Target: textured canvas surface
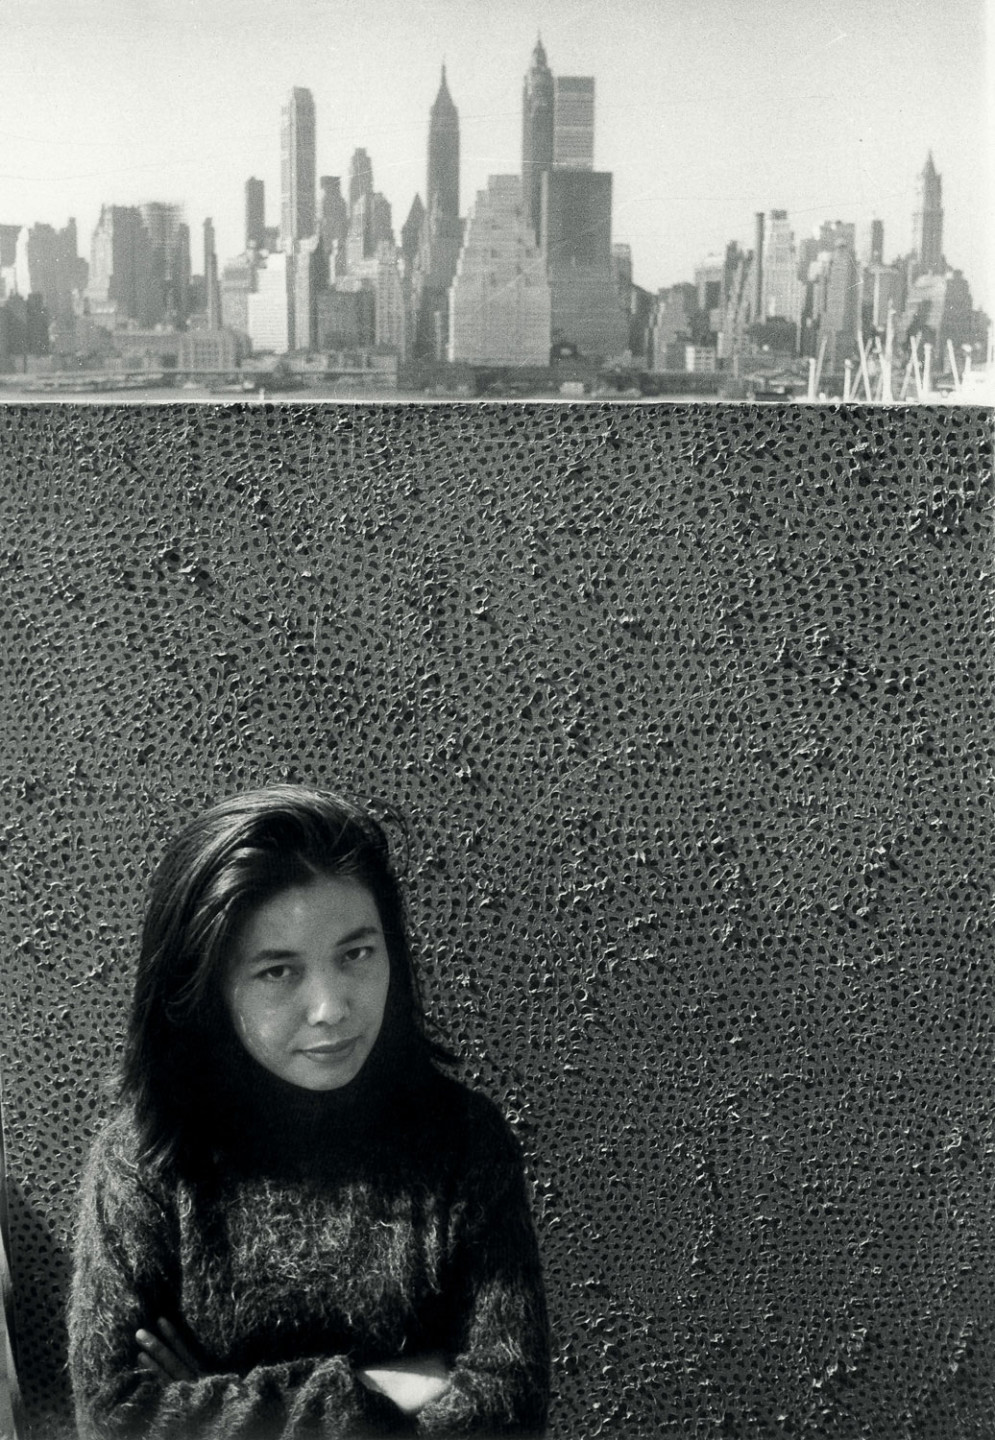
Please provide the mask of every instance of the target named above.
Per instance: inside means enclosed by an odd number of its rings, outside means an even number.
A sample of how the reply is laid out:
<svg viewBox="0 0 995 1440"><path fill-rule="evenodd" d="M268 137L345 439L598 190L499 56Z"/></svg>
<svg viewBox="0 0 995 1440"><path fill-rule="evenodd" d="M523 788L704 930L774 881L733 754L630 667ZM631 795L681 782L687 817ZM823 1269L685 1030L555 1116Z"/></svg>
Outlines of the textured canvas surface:
<svg viewBox="0 0 995 1440"><path fill-rule="evenodd" d="M499 1099L525 1146L548 1278L556 1352L553 1436L961 1437L992 1434L995 1255L992 1011L992 419L980 410L510 406L483 407L0 409L4 717L0 737L3 1017L0 1035L22 1388L39 1435L65 1414L62 1313L76 1177L117 1057L148 867L177 821L232 790L285 776L392 798L411 818L402 864L429 1010L465 1060L464 1076Z"/></svg>

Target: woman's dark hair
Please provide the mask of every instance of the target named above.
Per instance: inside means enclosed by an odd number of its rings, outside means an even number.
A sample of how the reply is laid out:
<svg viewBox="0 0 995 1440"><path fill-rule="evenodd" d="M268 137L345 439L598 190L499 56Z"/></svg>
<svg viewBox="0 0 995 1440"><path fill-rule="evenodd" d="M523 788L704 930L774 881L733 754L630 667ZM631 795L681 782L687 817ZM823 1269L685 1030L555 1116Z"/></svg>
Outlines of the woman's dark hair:
<svg viewBox="0 0 995 1440"><path fill-rule="evenodd" d="M275 785L229 798L210 808L174 836L153 874L143 929L124 1058L121 1091L134 1105L145 1155L158 1161L177 1157L194 1129L204 1130L204 1116L222 1079L217 1070L230 1057L233 1034L222 992L222 973L237 931L251 911L279 891L324 876L354 878L374 896L385 938L390 964L390 982L379 1047L416 1061L452 1060L450 1052L425 1034L424 1015L407 939L403 899L390 863L388 840L381 824L360 806L337 795L296 785Z"/></svg>

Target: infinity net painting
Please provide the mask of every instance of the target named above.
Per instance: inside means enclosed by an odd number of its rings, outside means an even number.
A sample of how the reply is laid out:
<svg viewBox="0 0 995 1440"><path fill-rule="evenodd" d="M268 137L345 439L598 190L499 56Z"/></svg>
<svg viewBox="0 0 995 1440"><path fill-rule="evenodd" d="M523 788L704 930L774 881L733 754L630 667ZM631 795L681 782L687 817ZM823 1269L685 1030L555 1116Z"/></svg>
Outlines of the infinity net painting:
<svg viewBox="0 0 995 1440"><path fill-rule="evenodd" d="M2 1074L17 1361L33 1435L69 1433L63 1314L78 1175L120 1054L145 886L167 833L213 798L282 778L391 799L409 819L399 859L428 1013L462 1058L463 1078L498 1101L523 1146L548 1287L555 1353L551 1436L982 1436L995 1410L992 1093L992 414L977 409L514 406L14 408L0 410L6 716L2 729Z"/></svg>

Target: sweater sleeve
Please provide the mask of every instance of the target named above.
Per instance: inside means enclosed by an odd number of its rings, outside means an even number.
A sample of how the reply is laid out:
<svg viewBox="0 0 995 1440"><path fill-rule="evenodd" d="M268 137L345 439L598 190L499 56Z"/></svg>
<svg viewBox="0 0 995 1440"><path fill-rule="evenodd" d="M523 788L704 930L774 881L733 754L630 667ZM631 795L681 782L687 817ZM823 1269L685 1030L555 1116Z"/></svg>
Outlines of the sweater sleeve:
<svg viewBox="0 0 995 1440"><path fill-rule="evenodd" d="M84 1176L78 1215L69 1314L69 1363L80 1440L273 1440L410 1434L412 1424L389 1399L362 1387L345 1355L316 1356L252 1368L247 1374L209 1374L195 1381L170 1381L139 1368L135 1330L153 1325L160 1314L179 1321L168 1201L142 1180L139 1170L113 1141L113 1126L96 1142Z"/></svg>
<svg viewBox="0 0 995 1440"><path fill-rule="evenodd" d="M520 1150L502 1118L488 1105L471 1143L468 1167L456 1221L454 1257L463 1310L459 1348L451 1360L450 1384L443 1394L416 1414L418 1434L492 1437L499 1435L538 1436L544 1434L549 1398L549 1331L540 1257L530 1210Z"/></svg>

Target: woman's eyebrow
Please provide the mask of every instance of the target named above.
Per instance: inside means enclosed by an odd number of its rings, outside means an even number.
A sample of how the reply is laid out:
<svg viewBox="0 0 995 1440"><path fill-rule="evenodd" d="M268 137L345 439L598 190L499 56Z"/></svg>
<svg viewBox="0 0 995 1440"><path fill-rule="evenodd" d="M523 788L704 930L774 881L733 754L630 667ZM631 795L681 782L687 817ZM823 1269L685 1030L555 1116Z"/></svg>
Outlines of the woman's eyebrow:
<svg viewBox="0 0 995 1440"><path fill-rule="evenodd" d="M353 943L358 940L378 936L380 933L379 927L370 924L358 927L340 938L336 941L336 946L339 947Z"/></svg>
<svg viewBox="0 0 995 1440"><path fill-rule="evenodd" d="M269 946L253 952L249 958L254 962L261 960L284 960L298 957L301 952L290 947ZM334 940L336 949L352 944L359 940L378 936L381 932L377 926L367 924L355 928Z"/></svg>

